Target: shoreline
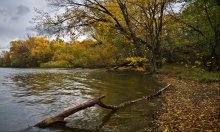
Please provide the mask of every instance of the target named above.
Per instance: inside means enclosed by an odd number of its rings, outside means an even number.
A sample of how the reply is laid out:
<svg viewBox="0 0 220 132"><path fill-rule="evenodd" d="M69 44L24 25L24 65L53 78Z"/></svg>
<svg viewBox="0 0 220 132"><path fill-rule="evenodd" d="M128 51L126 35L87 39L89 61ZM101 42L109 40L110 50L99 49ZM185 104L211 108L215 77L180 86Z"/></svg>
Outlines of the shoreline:
<svg viewBox="0 0 220 132"><path fill-rule="evenodd" d="M220 123L220 116L219 112L220 108L219 104L220 98L219 93L220 95L220 83L218 82L203 83L198 81L192 80L188 80L178 79L178 77L161 74L160 73L159 78L162 84L167 84L169 83L173 86L166 91L165 91L160 98L162 98L162 106L155 112L153 124L154 124L157 131L212 131L217 132L220 128L219 129Z"/></svg>

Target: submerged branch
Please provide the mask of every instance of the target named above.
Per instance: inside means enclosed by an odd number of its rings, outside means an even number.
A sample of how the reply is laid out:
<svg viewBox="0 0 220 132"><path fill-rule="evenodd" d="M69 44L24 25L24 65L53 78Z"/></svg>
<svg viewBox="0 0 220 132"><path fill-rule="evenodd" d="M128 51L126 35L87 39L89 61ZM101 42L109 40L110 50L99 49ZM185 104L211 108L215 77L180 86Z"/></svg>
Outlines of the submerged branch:
<svg viewBox="0 0 220 132"><path fill-rule="evenodd" d="M121 108L137 102L143 100L150 99L159 95L165 90L172 85L170 85L170 84L165 87L161 89L155 93L149 96L144 96L140 98L130 101L124 102L116 106L112 105L109 105L102 102L101 99L102 99L106 96L103 96L96 98L90 100L86 102L73 107L55 116L51 117L50 117L36 124L35 126L40 127L46 127L52 124L59 122L63 122L65 118L77 112L87 108L90 107L94 106L96 104L103 108L107 109L116 110L120 109Z"/></svg>

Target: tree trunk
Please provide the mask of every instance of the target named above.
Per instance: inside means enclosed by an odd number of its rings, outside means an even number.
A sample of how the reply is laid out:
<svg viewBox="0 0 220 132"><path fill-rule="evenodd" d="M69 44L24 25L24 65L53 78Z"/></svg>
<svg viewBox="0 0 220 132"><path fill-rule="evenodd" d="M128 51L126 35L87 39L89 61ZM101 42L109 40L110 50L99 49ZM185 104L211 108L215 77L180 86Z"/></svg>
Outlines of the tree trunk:
<svg viewBox="0 0 220 132"><path fill-rule="evenodd" d="M78 105L63 112L53 117L48 118L42 121L37 124L36 125L36 126L41 127L45 127L51 124L53 124L57 122L61 122L64 121L64 118L70 116L71 114L75 114L74 113L87 108L93 106L99 102L100 102L101 99L105 97L106 96L101 96L101 97L90 100L82 104Z"/></svg>
<svg viewBox="0 0 220 132"><path fill-rule="evenodd" d="M143 55L141 47L141 43L137 41L134 42L135 48L135 52L136 50L135 55L137 57L143 57Z"/></svg>
<svg viewBox="0 0 220 132"><path fill-rule="evenodd" d="M157 57L155 51L156 50L152 50L151 52L150 50L150 62L151 66L150 64L150 70L151 74L155 74L157 71L157 66L156 61L157 63Z"/></svg>

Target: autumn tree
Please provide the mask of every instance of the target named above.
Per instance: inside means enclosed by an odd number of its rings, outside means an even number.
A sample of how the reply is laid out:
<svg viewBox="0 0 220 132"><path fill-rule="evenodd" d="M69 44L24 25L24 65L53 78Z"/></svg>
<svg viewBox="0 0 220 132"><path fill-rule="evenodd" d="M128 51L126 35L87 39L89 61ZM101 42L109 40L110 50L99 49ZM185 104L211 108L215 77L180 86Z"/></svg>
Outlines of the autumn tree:
<svg viewBox="0 0 220 132"><path fill-rule="evenodd" d="M32 44L26 43L26 41L24 40L17 40L15 41L11 41L10 44L11 45L10 49L11 65L11 66L16 67L30 67L34 65L33 62L35 61L30 61L31 59L30 60L31 49L35 46Z"/></svg>
<svg viewBox="0 0 220 132"><path fill-rule="evenodd" d="M107 27L117 31L121 34L134 45L135 49L134 54L139 57L145 57L150 60L151 64L151 72L155 73L157 69L157 61L160 56L161 34L162 36L163 22L164 12L166 8L167 0L108 0L83 0L79 1L75 0L49 0L50 5L59 9L65 10L64 13L52 16L47 13L43 12L37 12L41 14L35 18L35 22L38 23L37 28L43 31L51 33L66 33L70 34L75 31L82 32L87 32L93 31L98 26L105 23Z"/></svg>
<svg viewBox="0 0 220 132"><path fill-rule="evenodd" d="M31 48L31 53L29 57L35 60L36 64L34 65L38 66L41 64L39 63L44 63L50 61L52 59L53 53L50 46L50 43L47 37L45 36L38 36L40 37L35 37L29 38L27 41L26 39L26 43L29 43L30 45L34 45L32 49Z"/></svg>
<svg viewBox="0 0 220 132"><path fill-rule="evenodd" d="M50 43L48 39L42 36L38 36L40 37L27 37L29 38L25 40L21 40L11 41L10 44L11 44L10 49L9 55L10 55L11 66L16 67L36 67L40 66L40 63L43 63L48 61L51 60L51 59L53 55L50 48Z"/></svg>

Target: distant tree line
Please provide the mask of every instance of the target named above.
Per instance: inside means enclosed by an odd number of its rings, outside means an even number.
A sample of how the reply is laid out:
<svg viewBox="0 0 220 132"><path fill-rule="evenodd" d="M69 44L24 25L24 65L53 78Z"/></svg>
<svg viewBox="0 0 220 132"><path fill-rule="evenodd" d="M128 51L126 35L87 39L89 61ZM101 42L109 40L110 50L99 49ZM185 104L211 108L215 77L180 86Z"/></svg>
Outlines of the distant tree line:
<svg viewBox="0 0 220 132"><path fill-rule="evenodd" d="M86 40L81 42L77 41L66 43L61 40L55 40L49 41L44 35L39 37L30 37L26 40L22 40L12 41L10 51L6 52L6 51L1 55L0 60L0 66L5 67L62 67L66 68L75 67L104 67L113 65L115 62L115 54L116 50L113 46L109 45L101 45L97 43L92 40Z"/></svg>

